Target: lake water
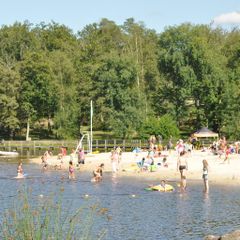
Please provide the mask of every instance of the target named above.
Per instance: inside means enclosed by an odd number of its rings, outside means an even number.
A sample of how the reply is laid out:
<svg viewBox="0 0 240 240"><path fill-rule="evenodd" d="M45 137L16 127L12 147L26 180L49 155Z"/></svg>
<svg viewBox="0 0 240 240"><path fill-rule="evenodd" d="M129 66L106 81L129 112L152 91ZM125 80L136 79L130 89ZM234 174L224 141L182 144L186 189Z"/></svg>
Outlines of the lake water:
<svg viewBox="0 0 240 240"><path fill-rule="evenodd" d="M150 184L159 184L148 179L112 176L112 173L104 173L104 180L100 183L90 183L91 176L87 173L80 173L76 172L76 181L71 181L67 179L68 175L66 171L57 171L41 172L40 166L28 163L24 163L24 171L29 174L26 179L18 180L12 178L16 175L17 162L14 160L1 159L0 166L0 212L12 207L17 195L18 190L23 188L24 185L31 189L31 199L35 202L39 201L39 196L47 197L61 188L64 189L62 196L63 209L73 215L75 210L84 205L90 206L96 203L102 208L106 208L108 217L96 218L93 224L93 232L98 232L102 229L106 229L107 233L105 239L110 240L127 239L136 240L147 239L152 240L163 239L203 239L204 236L210 234L222 234L240 228L239 214L240 200L239 196L240 186L223 186L210 184L210 192L208 196L204 195L202 191L203 187L201 182L189 181L187 192L182 194L177 190L171 193L150 192L143 189ZM173 182L174 187L177 188L176 183ZM87 193L88 198L84 197Z"/></svg>

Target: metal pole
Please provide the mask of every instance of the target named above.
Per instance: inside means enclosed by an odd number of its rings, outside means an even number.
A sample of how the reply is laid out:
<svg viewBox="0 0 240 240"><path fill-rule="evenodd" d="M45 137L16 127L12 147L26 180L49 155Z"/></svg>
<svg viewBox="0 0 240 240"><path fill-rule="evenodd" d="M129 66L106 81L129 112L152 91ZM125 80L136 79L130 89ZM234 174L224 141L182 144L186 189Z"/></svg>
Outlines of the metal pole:
<svg viewBox="0 0 240 240"><path fill-rule="evenodd" d="M93 114L93 104L91 99L91 106L90 121L91 121L90 126L90 151L92 154L92 142L93 138L92 127L93 120L92 122Z"/></svg>

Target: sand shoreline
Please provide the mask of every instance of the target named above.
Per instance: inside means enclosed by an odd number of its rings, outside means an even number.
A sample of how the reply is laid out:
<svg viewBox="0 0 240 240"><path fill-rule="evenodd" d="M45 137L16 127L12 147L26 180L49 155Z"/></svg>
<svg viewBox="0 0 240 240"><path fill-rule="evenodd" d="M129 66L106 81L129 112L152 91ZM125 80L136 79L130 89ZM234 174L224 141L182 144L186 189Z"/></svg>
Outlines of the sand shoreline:
<svg viewBox="0 0 240 240"><path fill-rule="evenodd" d="M209 151L203 152L195 150L187 156L188 162L187 180L195 180L202 181L202 160L207 159L209 166L209 182L219 184L228 184L235 185L240 184L240 155L236 154L229 155L230 163L222 163L224 159L223 155L221 159ZM141 152L137 154L130 152L123 152L121 161L119 165L119 170L116 174L119 176L138 177L152 179L153 181L163 179L178 180L180 177L179 171L177 171L177 155L175 151L170 152L163 152L161 157L154 158L154 163L162 163L163 156L167 155L168 167L158 167L157 172L139 172L136 167L136 162L147 156L147 152ZM104 172L112 172L112 167L110 157L110 153L100 153L98 154L92 154L86 155L85 164L80 166L80 168L76 167L75 171L86 172L90 173L101 163L105 164ZM57 158L57 156L53 156L48 159L48 164L53 167L60 164L60 162ZM68 171L68 164L71 156L65 156L63 160L62 171ZM42 164L41 157L30 159L30 163ZM75 167L77 163L77 158L73 158Z"/></svg>

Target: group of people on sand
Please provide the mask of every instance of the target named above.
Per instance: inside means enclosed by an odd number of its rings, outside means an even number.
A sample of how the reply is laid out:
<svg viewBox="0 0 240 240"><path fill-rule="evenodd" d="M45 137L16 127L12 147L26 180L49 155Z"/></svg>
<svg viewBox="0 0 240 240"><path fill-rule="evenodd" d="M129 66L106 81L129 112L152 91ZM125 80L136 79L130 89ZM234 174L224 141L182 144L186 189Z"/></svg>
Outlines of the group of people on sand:
<svg viewBox="0 0 240 240"><path fill-rule="evenodd" d="M177 143L176 148L175 148L178 155L177 164L177 170L180 174L180 188L182 191L186 191L187 183L187 174L188 166L187 155L190 151L188 147L184 143L181 139ZM70 156L68 171L68 175L69 179L75 179L75 172L73 161L76 154L77 154L77 163L75 166L79 167L78 166L85 163L85 156L84 149L78 149L77 151L73 150ZM154 148L149 148L146 158L143 158L139 165L140 169L146 166L146 164L149 164L148 168L154 164L154 157L159 156L163 156L163 167L168 167L167 157L162 155L158 153L158 149L154 145L150 145ZM118 171L119 167L122 157L122 151L120 147L112 149L110 157L111 155L112 172L115 173ZM208 171L209 167L206 158L202 162L203 165L202 170L202 177L204 184L204 190L206 193L209 191L208 176ZM93 171L93 176L91 180L93 182L98 182L102 180L103 175L104 163L99 164ZM43 169L47 169L49 159L52 155L52 151L48 150L42 156ZM19 163L17 171L18 177L20 178L24 176L23 174L22 163ZM62 162L67 152L61 151L61 160ZM172 148L174 146L168 146Z"/></svg>
<svg viewBox="0 0 240 240"><path fill-rule="evenodd" d="M224 158L223 163L227 163L226 162L230 163L230 160L229 155L234 153L238 154L239 150L239 142L235 142L234 144L228 144L225 137L223 137L218 140L219 141L214 141L210 146L211 151L216 155L218 155L220 160L224 154Z"/></svg>
<svg viewBox="0 0 240 240"><path fill-rule="evenodd" d="M180 187L181 191L185 192L186 190L187 184L188 158L190 156L193 149L193 145L191 139L186 142L185 142L181 139L179 139L176 144L175 147L176 152L178 157L177 158L177 171L179 171L180 175ZM209 167L207 159L203 159L202 162L202 177L204 185L204 192L207 193L209 192L208 173ZM154 157L157 157L156 152L156 145L155 145L151 143L149 147L147 158L147 162L149 159L151 160L149 164L154 164ZM174 146L171 139L170 139L167 145L167 149L171 154L170 150L174 149ZM147 166L146 164L146 160L144 157L142 161L137 163L141 170L142 169L144 168L141 166ZM227 139L224 138L220 139L221 145L222 146L227 146L226 144L226 140ZM168 168L168 165L166 161L167 157L163 157L163 166L167 166ZM226 156L224 161L229 158L228 157L229 152L226 149ZM161 184L164 183L165 182L161 182ZM161 152L159 155L161 156Z"/></svg>

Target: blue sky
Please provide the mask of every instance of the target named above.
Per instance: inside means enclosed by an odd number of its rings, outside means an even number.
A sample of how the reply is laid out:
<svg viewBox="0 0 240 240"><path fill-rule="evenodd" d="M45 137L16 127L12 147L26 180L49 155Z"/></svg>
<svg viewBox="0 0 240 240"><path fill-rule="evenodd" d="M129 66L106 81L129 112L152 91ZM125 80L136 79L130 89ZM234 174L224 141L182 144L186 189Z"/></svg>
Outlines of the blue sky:
<svg viewBox="0 0 240 240"><path fill-rule="evenodd" d="M103 18L107 18L114 21L119 25L123 24L126 19L133 17L136 22L143 21L147 28L155 29L158 32L163 31L165 27L188 22L195 24L208 24L214 20L215 24L219 24L228 27L232 25L240 25L240 0L117 0L42 0L8 0L1 3L0 12L0 25L10 25L17 21L22 22L26 20L34 24L53 21L67 26L75 32L82 30L85 25L98 22Z"/></svg>

